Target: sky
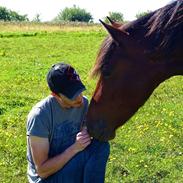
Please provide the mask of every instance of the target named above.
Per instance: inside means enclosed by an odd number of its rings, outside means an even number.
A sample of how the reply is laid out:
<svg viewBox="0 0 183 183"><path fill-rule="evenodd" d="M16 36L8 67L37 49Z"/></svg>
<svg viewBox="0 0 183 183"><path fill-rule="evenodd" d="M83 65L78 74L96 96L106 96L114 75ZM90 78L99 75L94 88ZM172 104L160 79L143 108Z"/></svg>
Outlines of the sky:
<svg viewBox="0 0 183 183"><path fill-rule="evenodd" d="M125 20L130 20L128 21L134 20L137 13L149 10L155 10L162 7L163 6L170 2L170 0L0 0L0 6L2 6L12 10L16 11L20 14L23 15L27 14L29 19L31 20L37 15L35 14L39 14L40 16L41 21L49 21L55 18L61 10L62 10L66 7L71 7L74 5L84 9L91 14L94 19L94 22L98 22L98 19L102 19L107 16L108 16L109 12L119 12L123 14Z"/></svg>

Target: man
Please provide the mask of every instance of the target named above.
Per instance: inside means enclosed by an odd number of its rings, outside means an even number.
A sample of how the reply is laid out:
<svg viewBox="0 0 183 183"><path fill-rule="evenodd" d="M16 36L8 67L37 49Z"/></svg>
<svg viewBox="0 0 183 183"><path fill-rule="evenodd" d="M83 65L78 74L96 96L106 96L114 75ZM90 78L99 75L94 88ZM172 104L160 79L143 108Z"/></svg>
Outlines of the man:
<svg viewBox="0 0 183 183"><path fill-rule="evenodd" d="M109 154L109 143L105 142L101 142L89 136L86 127L83 126L84 117L86 113L88 105L88 101L82 94L85 88L78 75L72 66L63 63L59 63L52 66L48 73L47 78L48 85L52 93L34 106L28 116L27 123L27 148L28 170L28 179L30 183L40 183L44 182L49 183L102 183L104 182L106 164Z"/></svg>

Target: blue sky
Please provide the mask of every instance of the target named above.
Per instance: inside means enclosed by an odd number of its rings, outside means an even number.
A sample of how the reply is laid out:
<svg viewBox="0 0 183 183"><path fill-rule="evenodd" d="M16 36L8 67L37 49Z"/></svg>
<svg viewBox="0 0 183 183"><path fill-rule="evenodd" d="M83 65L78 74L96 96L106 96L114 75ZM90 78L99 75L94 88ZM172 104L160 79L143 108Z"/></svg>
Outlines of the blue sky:
<svg viewBox="0 0 183 183"><path fill-rule="evenodd" d="M36 14L40 14L40 17L42 21L47 21L51 20L56 17L59 12L66 7L71 7L74 5L81 7L79 8L83 8L88 12L90 12L93 17L95 22L98 22L98 19L102 19L107 16L109 12L118 12L123 13L125 21L126 20L131 20L135 19L135 15L140 12L142 12L148 10L154 10L159 8L165 5L171 1L169 0L0 0L0 6L4 6L9 9L14 10L21 14L27 14L30 20L34 18Z"/></svg>

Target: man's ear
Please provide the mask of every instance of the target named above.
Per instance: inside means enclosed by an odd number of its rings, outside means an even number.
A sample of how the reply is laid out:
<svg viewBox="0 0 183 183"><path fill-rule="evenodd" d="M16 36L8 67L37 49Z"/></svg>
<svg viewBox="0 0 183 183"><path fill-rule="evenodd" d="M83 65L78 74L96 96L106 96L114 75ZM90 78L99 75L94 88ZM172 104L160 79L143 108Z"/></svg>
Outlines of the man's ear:
<svg viewBox="0 0 183 183"><path fill-rule="evenodd" d="M58 99L61 97L57 94L53 92L51 92L51 95L57 98Z"/></svg>

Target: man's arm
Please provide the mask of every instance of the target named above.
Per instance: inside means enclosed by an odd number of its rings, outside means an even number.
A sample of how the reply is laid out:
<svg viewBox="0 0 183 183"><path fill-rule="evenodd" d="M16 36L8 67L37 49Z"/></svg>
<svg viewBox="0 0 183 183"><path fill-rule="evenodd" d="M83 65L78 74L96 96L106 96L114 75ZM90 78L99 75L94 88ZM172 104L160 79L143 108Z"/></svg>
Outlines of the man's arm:
<svg viewBox="0 0 183 183"><path fill-rule="evenodd" d="M49 142L47 138L43 138L34 136L30 136L29 139L33 160L35 164L38 175L42 178L46 178L51 175L55 173L59 170L74 156L79 152L83 150L91 143L91 139L85 128L84 130L83 130L77 134L75 143L68 148L62 153L54 157L49 159L48 157L49 149Z"/></svg>

